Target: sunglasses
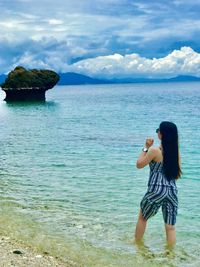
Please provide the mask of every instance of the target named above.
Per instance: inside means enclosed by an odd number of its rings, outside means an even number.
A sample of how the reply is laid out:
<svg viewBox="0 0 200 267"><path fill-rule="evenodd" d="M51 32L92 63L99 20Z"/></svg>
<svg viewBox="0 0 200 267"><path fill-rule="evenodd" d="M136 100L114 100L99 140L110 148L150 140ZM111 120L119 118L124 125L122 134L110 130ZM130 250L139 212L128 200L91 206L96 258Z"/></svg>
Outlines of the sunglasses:
<svg viewBox="0 0 200 267"><path fill-rule="evenodd" d="M157 133L161 130L159 129L160 128L156 129L156 133Z"/></svg>

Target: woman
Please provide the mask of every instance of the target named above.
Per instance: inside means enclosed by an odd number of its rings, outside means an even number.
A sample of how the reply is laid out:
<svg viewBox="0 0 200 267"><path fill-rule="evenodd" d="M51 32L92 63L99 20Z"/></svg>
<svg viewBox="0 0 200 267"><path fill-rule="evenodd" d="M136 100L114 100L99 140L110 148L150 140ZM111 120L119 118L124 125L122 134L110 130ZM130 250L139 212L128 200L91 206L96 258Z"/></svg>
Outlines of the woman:
<svg viewBox="0 0 200 267"><path fill-rule="evenodd" d="M150 170L148 185L148 189L141 202L140 203L140 210L138 220L135 231L135 241L138 242L142 240L148 219L156 214L161 206L165 225L167 243L169 246L173 246L176 240L175 227L178 204L176 180L182 175L180 164L180 158L178 136L178 131L176 126L173 122L165 121L161 122L159 128L155 131L158 133L158 137L161 141L159 147L152 147L154 140L152 139L146 139L146 144L136 163L137 168L142 168L148 164L149 164Z"/></svg>

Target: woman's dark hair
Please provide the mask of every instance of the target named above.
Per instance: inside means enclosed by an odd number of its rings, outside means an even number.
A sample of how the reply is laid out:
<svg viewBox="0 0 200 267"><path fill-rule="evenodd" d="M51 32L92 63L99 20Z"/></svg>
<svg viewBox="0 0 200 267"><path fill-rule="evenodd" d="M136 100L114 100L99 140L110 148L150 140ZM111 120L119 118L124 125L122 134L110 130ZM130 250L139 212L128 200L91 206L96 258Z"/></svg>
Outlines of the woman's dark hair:
<svg viewBox="0 0 200 267"><path fill-rule="evenodd" d="M161 141L162 146L163 150L163 169L164 173L168 180L177 179L181 176L182 172L180 167L179 158L179 143L177 126L173 123L168 121L164 121L160 123L159 130L162 136Z"/></svg>

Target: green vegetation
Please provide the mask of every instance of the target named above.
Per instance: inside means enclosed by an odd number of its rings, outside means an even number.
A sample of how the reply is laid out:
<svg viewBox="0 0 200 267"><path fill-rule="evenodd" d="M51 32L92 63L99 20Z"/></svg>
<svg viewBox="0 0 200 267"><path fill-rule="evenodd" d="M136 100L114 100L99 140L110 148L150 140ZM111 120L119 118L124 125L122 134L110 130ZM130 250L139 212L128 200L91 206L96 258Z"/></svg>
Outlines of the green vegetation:
<svg viewBox="0 0 200 267"><path fill-rule="evenodd" d="M19 66L9 73L4 83L2 84L1 85L2 89L10 89L8 88L16 89L20 88L24 89L31 88L50 89L54 87L59 80L60 79L59 75L55 72L50 70L36 70L38 69L27 70L23 67Z"/></svg>

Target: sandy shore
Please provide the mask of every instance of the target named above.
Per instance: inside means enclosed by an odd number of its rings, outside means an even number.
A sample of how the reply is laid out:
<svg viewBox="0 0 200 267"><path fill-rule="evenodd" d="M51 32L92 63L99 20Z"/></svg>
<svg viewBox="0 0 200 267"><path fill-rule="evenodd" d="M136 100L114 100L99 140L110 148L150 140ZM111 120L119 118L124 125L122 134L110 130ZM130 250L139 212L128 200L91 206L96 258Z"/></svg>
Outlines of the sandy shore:
<svg viewBox="0 0 200 267"><path fill-rule="evenodd" d="M31 248L19 243L14 240L11 240L10 237L6 236L0 235L0 267L28 267L45 267L49 266L56 267L56 266L63 267L77 267L79 266L75 263L69 260L65 262L63 262L57 258L53 257L47 253L42 254L35 251Z"/></svg>

